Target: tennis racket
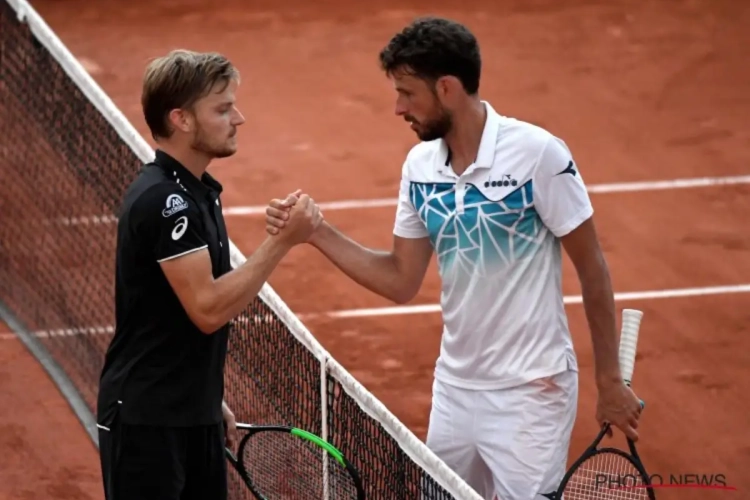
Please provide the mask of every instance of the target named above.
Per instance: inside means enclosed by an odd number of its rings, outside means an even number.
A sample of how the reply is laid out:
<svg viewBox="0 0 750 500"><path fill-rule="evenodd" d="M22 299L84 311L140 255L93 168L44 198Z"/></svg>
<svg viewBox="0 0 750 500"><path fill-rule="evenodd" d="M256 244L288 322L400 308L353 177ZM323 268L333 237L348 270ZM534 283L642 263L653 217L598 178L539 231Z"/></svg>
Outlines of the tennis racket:
<svg viewBox="0 0 750 500"><path fill-rule="evenodd" d="M239 443L236 457L227 447L226 452L227 458L257 500L275 500L291 498L297 499L364 500L365 496L359 473L337 448L316 435L298 428L285 426L268 426L237 423L238 434L245 433Z"/></svg>
<svg viewBox="0 0 750 500"><path fill-rule="evenodd" d="M543 496L555 500L655 500L655 496L650 480L636 449L635 443L627 437L629 453L613 447L598 448L611 426L607 422L593 442L573 464L566 473L557 491ZM622 326L619 349L619 359L625 383L630 386L632 380L639 330L643 314L640 310L624 309L622 315Z"/></svg>

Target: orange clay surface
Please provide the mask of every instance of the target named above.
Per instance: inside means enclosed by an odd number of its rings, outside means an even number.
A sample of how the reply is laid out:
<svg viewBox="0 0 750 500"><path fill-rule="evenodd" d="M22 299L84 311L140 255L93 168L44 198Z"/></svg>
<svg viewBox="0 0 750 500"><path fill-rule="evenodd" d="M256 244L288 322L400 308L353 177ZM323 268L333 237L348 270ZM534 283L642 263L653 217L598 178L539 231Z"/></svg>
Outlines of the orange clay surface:
<svg viewBox="0 0 750 500"><path fill-rule="evenodd" d="M416 139L405 123L393 114L395 93L377 67L377 53L390 36L416 16L435 12L467 23L480 40L484 62L481 93L499 112L540 124L567 140L588 184L662 180L750 174L750 65L750 6L738 0L629 1L551 0L476 0L464 11L445 1L242 1L144 0L117 3L36 0L34 6L142 134L149 137L139 109L140 80L147 60L178 47L227 53L243 74L238 104L248 120L240 132L241 152L210 167L225 187L224 207L260 205L301 187L319 202L396 197L402 160ZM640 451L650 472L662 474L723 474L736 491L680 489L658 491L658 499L738 499L750 496L750 416L750 295L722 294L619 302L618 306L645 310L634 387L647 404L641 426ZM750 185L592 194L598 225L617 293L750 283ZM44 372L16 339L0 341L0 499L102 499L96 450ZM439 313L347 319L305 319L307 326L329 351L423 440L426 434L433 366L438 353L441 325ZM281 264L269 282L297 314L393 305L352 283L311 247L298 247ZM581 367L579 415L570 456L577 456L595 435L595 402L589 334L582 305L567 307ZM363 244L383 248L390 246L394 207L327 211L326 219ZM261 217L233 216L228 217L231 238L246 255L264 238ZM414 304L437 303L440 286L434 262ZM564 264L566 296L580 292L568 260Z"/></svg>

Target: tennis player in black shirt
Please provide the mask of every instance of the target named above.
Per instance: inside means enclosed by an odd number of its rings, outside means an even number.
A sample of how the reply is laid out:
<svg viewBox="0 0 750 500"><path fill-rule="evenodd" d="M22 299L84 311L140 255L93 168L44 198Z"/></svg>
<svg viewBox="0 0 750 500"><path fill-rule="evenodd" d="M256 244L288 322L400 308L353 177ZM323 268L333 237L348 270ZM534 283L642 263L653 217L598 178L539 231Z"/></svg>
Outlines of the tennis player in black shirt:
<svg viewBox="0 0 750 500"><path fill-rule="evenodd" d="M229 60L219 54L175 51L150 63L143 79L142 104L145 120L158 147L153 162L145 165L125 194L118 220L115 291L116 305L116 331L106 355L99 388L97 416L104 487L107 500L225 500L228 494L224 445L234 445L235 417L223 401L223 376L230 321L249 305L280 260L295 245L306 241L322 219L314 201L298 194L286 230L266 239L242 266L232 270L220 197L223 188L206 170L212 160L233 155L237 148L236 132L244 120L234 103L240 76Z"/></svg>

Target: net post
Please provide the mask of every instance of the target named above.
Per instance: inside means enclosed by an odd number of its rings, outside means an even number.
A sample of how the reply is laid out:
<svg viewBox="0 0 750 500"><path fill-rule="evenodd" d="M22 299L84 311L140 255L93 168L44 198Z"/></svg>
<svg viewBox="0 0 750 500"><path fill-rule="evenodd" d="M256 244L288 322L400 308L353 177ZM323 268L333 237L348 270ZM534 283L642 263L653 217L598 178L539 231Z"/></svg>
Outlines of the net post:
<svg viewBox="0 0 750 500"><path fill-rule="evenodd" d="M327 363L328 357L324 355L320 358L321 372L320 386L321 402L321 436L323 440L328 441L328 417L327 376ZM323 460L323 500L329 500L329 495L328 452L322 448Z"/></svg>

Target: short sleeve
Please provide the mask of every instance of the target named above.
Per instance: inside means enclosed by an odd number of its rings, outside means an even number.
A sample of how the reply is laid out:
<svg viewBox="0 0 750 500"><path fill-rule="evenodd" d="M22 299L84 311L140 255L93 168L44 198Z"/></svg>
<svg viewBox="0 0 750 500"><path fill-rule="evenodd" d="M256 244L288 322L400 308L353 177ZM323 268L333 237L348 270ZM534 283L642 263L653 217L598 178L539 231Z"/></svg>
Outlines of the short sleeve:
<svg viewBox="0 0 750 500"><path fill-rule="evenodd" d="M541 154L533 176L533 189L534 203L538 214L543 222L555 236L561 237L569 233L593 215L593 208L585 185L577 165L567 145L559 138L551 136Z"/></svg>
<svg viewBox="0 0 750 500"><path fill-rule="evenodd" d="M425 224L420 218L416 209L411 201L410 192L410 187L411 183L408 173L408 163L405 162L403 166L396 213L395 224L393 233L397 236L405 238L423 238L429 236Z"/></svg>
<svg viewBox="0 0 750 500"><path fill-rule="evenodd" d="M208 247L202 233L202 216L196 201L177 186L159 185L151 188L141 195L133 208L133 214L138 233L144 244L153 254L155 261L161 262L176 258Z"/></svg>

